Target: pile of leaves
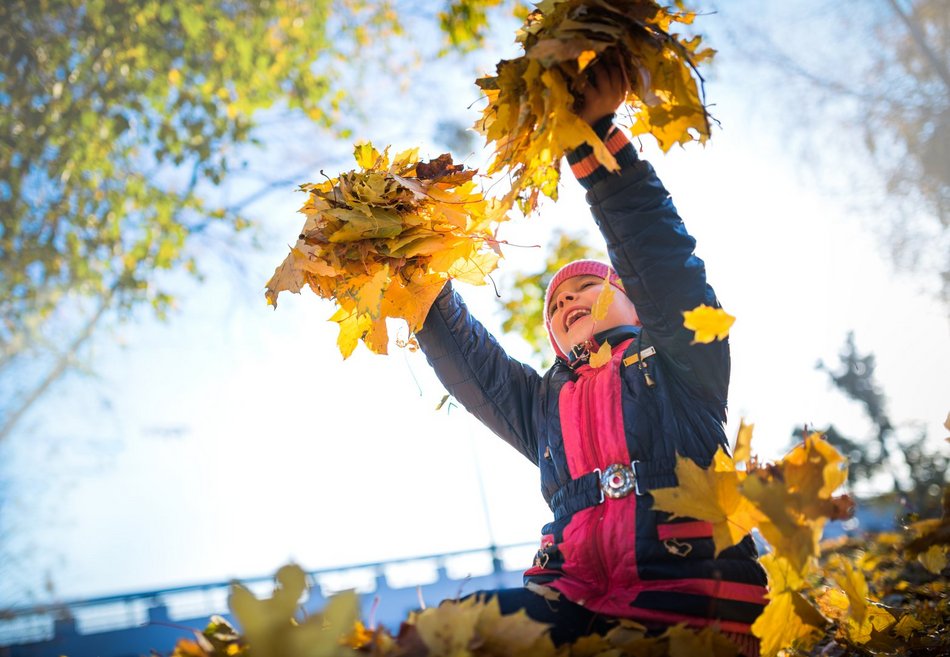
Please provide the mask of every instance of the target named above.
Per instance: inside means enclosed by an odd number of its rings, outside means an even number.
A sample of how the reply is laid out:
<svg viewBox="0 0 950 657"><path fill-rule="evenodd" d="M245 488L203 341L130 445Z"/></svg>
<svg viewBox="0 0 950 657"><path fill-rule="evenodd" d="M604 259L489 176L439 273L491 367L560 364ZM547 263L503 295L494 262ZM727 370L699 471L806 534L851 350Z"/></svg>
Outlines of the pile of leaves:
<svg viewBox="0 0 950 657"><path fill-rule="evenodd" d="M842 648L838 654L865 654L884 651L894 654L912 654L904 651L913 638L918 648L935 650L919 654L942 654L950 645L946 622L950 615L950 597L946 579L938 576L946 569L950 534L950 489L943 520L917 524L907 536L878 536L877 556L868 557L862 550L836 550L833 543L823 554L818 545L826 520L849 518L854 503L847 495L835 497L832 493L847 480L846 460L819 433L811 433L779 462L762 464L751 451L752 425L741 424L732 459L720 448L709 468L701 468L689 459L678 457L676 469L679 487L653 491L655 509L712 522L717 553L741 540L751 529L757 529L773 549L760 559L769 577L769 603L751 629L761 640L762 654L767 657L784 651L789 654L810 654L820 644L822 653L831 642ZM887 557L908 568L907 559L900 559L900 545L909 560L923 553L928 593L901 600L901 605L884 605L880 600L893 591L886 586L910 588L910 580L879 581L883 589L869 587L868 573L880 577L880 567ZM935 624L927 627L918 620L926 609ZM882 551L888 543L893 548L888 556Z"/></svg>
<svg viewBox="0 0 950 657"><path fill-rule="evenodd" d="M350 355L360 340L374 353L386 354L389 341L386 318L403 318L412 333L420 328L431 305L449 277L480 286L497 265L500 254L493 232L495 206L484 198L473 179L475 172L454 163L447 153L427 163L419 161L417 149L407 150L390 159L387 148L381 153L369 143L356 146L354 155L359 168L323 182L301 185L309 198L300 210L307 218L295 245L267 283L266 298L275 308L280 291L298 293L305 284L320 297L335 301L339 309L330 319L340 325L338 345L344 359Z"/></svg>
<svg viewBox="0 0 950 657"><path fill-rule="evenodd" d="M769 576L769 603L751 629L760 638L763 657L781 654L792 656L865 655L939 656L950 653L950 487L944 493L944 518L916 522L898 532L832 540L819 547L818 540L826 520L846 516L851 502L846 496L832 496L846 476L845 460L818 434L809 435L779 462L761 464L751 453L752 426L742 425L732 459L720 450L706 469L685 458L677 462L678 487L653 491L656 508L712 523L717 551L739 542L754 526L769 540L773 550L760 559ZM384 627L367 628L361 619L356 595L350 591L333 596L321 613L301 616L299 604L307 589L306 574L293 564L278 571L273 598L259 599L239 584L234 584L229 604L243 635L218 616L193 640L181 640L172 657L300 657L374 655L400 657L450 656L655 657L694 655L736 656L736 647L713 627L697 631L678 625L657 636L633 621L623 621L605 635L591 635L557 649L550 640L547 626L527 618L524 612L502 616L496 601L471 598L411 613L395 635ZM560 595L548 588L543 595Z"/></svg>
<svg viewBox="0 0 950 657"><path fill-rule="evenodd" d="M674 26L692 24L696 14L686 11L681 0L676 1L674 10L651 0L543 0L529 16L517 37L525 52L518 58L498 62L495 75L477 80L489 101L476 125L495 155L486 175L507 173L513 186L503 201L506 208L516 203L526 215L535 208L540 192L556 200L560 159L567 150L591 143L596 159L610 170L618 170L617 162L589 125L574 113L575 101L591 83L587 72L597 61L607 61L623 70L631 89L626 100L629 128L634 135L651 134L663 150L694 140L705 142L710 133L709 116L704 107L697 65L713 56L714 50L701 48L701 36L690 38L670 32Z"/></svg>

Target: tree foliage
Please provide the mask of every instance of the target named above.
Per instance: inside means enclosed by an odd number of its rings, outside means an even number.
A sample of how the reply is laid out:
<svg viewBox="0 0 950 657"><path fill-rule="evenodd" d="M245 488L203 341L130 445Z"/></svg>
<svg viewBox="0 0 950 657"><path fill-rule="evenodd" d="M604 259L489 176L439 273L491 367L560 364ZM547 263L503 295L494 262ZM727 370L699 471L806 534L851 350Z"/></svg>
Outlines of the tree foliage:
<svg viewBox="0 0 950 657"><path fill-rule="evenodd" d="M331 80L309 67L326 47L326 4L280 0L272 3L72 2L54 1L3 3L0 18L3 58L4 101L0 129L12 138L0 152L0 179L4 180L0 208L5 220L0 246L3 331L0 337L4 355L15 353L20 342L71 293L96 296L108 293L125 307L145 298L160 305L168 300L152 282L153 272L181 264L186 236L215 222L242 228L241 217L207 204L198 193L201 183L217 184L229 171L231 150L249 139L255 112L279 102L305 111L314 119L329 125L337 99L327 98Z"/></svg>
<svg viewBox="0 0 950 657"><path fill-rule="evenodd" d="M163 316L173 299L169 287L161 284L161 271L199 271L194 245L197 238L230 236L250 225L246 204L277 184L290 185L290 180L256 179L257 190L228 203L216 189L245 167L251 148L259 144L261 116L303 117L330 137L348 132L354 78L348 65L379 44L400 43L409 51L415 44L402 39L404 22L422 13L395 0L227 0L220 2L101 0L14 0L0 4L0 205L0 397L0 440L7 435L31 403L42 397L57 378L76 365L76 353L104 323L145 303ZM446 41L446 51L480 44L493 1L444 0L440 14L420 17Z"/></svg>

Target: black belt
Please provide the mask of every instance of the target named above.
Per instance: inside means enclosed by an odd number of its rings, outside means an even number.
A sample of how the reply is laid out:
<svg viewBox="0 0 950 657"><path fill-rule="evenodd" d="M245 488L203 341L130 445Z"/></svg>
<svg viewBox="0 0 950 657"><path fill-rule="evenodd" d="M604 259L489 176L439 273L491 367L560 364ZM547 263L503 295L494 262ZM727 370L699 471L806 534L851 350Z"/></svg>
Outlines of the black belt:
<svg viewBox="0 0 950 657"><path fill-rule="evenodd" d="M551 500L550 506L554 513L555 521L584 509L601 504L607 499L620 499L632 493L640 497L653 489L678 486L678 482L675 473L676 458L647 461L633 461L630 465L618 463L610 465L604 470L598 469L570 481L556 491Z"/></svg>

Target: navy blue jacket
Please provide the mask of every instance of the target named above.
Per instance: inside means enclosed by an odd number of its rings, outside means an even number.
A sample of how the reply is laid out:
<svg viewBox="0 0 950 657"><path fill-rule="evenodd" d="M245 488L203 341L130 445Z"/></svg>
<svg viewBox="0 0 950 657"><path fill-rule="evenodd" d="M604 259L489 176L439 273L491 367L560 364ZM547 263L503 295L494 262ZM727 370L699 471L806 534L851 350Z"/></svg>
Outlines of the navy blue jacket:
<svg viewBox="0 0 950 657"><path fill-rule="evenodd" d="M683 327L683 312L702 304L718 307L716 296L706 280L704 263L694 253L695 241L687 232L667 192L648 163L639 161L591 187L586 197L606 242L609 257L638 313L644 328L615 329L609 340L615 351L613 371L596 372L586 365L573 370L560 360L542 377L532 367L510 358L483 326L471 316L459 296L447 285L435 302L418 337L426 357L449 392L474 416L540 468L542 494L556 515L542 530L542 547L525 579L557 588L569 598L598 611L660 625L684 621L697 626L716 622L724 629L745 634L763 608L766 581L750 537L716 557L708 525L687 519L670 520L667 514L653 511L649 489L675 485L675 456L680 453L707 467L719 445L728 447L724 431L730 364L728 340L692 345L693 333ZM630 460L639 462L640 494L598 504L599 491L569 465L587 462L592 469L610 465L597 461L598 429L573 431L566 445L563 404L571 403L571 422L600 428L611 410L578 406L576 395L587 382L618 393L623 436ZM657 353L635 365L624 366L623 361L652 345ZM580 443L590 446L584 461L571 452ZM641 366L645 365L655 385L649 385ZM577 410L590 418L577 421Z"/></svg>

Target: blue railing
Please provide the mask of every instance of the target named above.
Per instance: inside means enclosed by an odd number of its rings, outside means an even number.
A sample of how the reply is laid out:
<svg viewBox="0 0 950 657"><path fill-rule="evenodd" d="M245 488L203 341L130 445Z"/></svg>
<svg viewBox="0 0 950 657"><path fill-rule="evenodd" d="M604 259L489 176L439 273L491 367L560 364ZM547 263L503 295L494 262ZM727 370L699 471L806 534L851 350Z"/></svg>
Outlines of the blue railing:
<svg viewBox="0 0 950 657"><path fill-rule="evenodd" d="M192 629L202 629L212 614L226 614L230 580L107 596L0 609L0 657L43 657L47 655L98 655L106 657L146 654L151 650L167 654L179 638L188 637ZM320 609L331 594L346 589L355 589L362 594L364 618L389 627L397 626L410 610L476 591L521 585L521 573L531 562L536 544L517 544L308 571L311 591L303 606L310 612ZM258 595L269 596L273 590L273 575L238 580Z"/></svg>

